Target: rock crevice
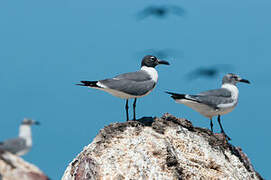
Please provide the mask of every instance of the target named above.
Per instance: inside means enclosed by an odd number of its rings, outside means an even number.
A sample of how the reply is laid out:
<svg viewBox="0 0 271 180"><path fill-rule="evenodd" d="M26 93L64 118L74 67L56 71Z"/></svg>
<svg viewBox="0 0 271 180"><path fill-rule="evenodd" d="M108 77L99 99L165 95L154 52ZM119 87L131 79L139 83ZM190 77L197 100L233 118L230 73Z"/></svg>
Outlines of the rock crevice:
<svg viewBox="0 0 271 180"><path fill-rule="evenodd" d="M33 165L23 160L22 158L8 152L4 151L0 151L0 180L49 180L49 179L40 169Z"/></svg>

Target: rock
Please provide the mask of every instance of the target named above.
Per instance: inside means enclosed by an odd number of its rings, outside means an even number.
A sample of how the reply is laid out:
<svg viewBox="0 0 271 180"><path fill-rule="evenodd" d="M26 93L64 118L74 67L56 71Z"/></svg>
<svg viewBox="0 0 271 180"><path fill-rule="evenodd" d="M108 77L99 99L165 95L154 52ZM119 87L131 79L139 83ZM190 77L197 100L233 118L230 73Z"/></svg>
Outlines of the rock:
<svg viewBox="0 0 271 180"><path fill-rule="evenodd" d="M49 180L49 178L39 169L35 166L25 161L20 157L5 151L0 151L0 180Z"/></svg>
<svg viewBox="0 0 271 180"><path fill-rule="evenodd" d="M85 147L69 165L64 173L62 180L85 180L108 179L120 180L129 179L133 180L146 179L161 179L165 180L170 179L252 179L263 179L254 169L249 159L242 149L234 146L227 142L224 136L220 134L213 134L210 130L202 128L194 127L191 122L185 119L177 118L169 114L165 114L160 118L143 118L137 121L130 121L122 123L113 123L101 130L92 143Z"/></svg>

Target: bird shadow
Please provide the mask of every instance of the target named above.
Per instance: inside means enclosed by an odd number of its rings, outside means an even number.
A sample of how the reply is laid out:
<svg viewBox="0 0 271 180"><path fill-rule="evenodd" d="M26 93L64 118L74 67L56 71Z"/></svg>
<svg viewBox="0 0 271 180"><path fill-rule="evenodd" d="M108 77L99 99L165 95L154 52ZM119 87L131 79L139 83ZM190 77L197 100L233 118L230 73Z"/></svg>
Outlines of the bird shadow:
<svg viewBox="0 0 271 180"><path fill-rule="evenodd" d="M152 126L152 124L154 121L155 117L149 117L143 116L145 117L142 117L138 119L134 120L138 122L139 122L144 125L147 126Z"/></svg>

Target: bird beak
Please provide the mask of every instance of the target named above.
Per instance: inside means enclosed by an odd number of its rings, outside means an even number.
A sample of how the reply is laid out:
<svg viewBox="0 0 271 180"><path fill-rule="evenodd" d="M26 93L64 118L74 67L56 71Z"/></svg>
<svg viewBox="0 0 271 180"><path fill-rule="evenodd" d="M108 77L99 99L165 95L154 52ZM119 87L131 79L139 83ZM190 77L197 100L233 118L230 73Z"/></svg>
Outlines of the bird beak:
<svg viewBox="0 0 271 180"><path fill-rule="evenodd" d="M40 122L36 121L33 123L36 125L40 125Z"/></svg>
<svg viewBox="0 0 271 180"><path fill-rule="evenodd" d="M158 64L170 65L169 62L168 62L164 60L158 60Z"/></svg>
<svg viewBox="0 0 271 180"><path fill-rule="evenodd" d="M245 79L240 78L239 81L240 82L241 82L245 83L250 84L250 81L249 81Z"/></svg>

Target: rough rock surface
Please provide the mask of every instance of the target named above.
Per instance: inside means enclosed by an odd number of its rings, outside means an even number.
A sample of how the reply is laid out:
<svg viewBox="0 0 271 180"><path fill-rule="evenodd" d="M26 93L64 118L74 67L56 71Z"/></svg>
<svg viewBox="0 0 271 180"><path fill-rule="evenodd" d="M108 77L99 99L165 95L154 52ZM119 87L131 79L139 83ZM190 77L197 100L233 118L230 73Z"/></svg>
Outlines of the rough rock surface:
<svg viewBox="0 0 271 180"><path fill-rule="evenodd" d="M49 178L40 170L35 166L23 160L22 158L5 151L0 151L0 180L49 180Z"/></svg>
<svg viewBox="0 0 271 180"><path fill-rule="evenodd" d="M165 114L162 118L144 118L137 121L133 121L111 124L100 131L92 143L85 147L83 151L69 164L61 180L79 180L112 179L116 180L129 179L133 180L154 179L165 180L176 179L243 179L263 179L254 169L248 158L241 148L235 147L227 142L223 135L219 134L213 134L210 130L201 128L193 127L192 123L185 119L177 118L169 114Z"/></svg>

